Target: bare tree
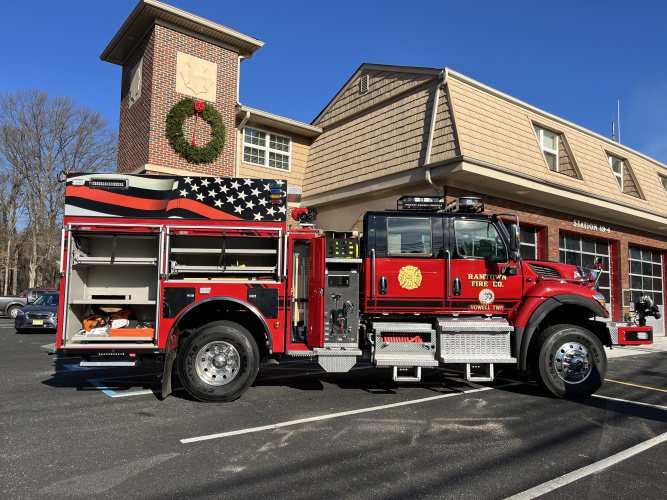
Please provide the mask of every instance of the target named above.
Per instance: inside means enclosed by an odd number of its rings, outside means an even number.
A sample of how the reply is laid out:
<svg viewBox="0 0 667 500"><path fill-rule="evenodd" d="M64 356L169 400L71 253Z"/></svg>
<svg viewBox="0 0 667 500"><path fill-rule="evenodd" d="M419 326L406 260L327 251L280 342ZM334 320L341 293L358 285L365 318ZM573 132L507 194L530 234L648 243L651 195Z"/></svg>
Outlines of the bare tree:
<svg viewBox="0 0 667 500"><path fill-rule="evenodd" d="M27 260L28 276L28 286L52 284L56 277L59 258L59 238L65 187L57 181L58 173L65 171L111 171L115 168L117 143L116 135L100 112L86 107L78 107L72 97L60 96L50 97L45 90L31 89L7 93L0 97L0 156L12 170L13 175L20 179L23 199L20 205L25 208L25 216L17 220L17 228L27 234L29 244L21 256ZM48 282L37 283L38 278Z"/></svg>
<svg viewBox="0 0 667 500"><path fill-rule="evenodd" d="M23 213L23 198L21 188L21 179L9 163L0 158L0 221L2 225L0 233L0 269L4 276L2 282L2 295L8 295L10 284L12 288L11 293L16 294L18 291L16 275L16 269L17 263L15 262L17 243L17 224Z"/></svg>

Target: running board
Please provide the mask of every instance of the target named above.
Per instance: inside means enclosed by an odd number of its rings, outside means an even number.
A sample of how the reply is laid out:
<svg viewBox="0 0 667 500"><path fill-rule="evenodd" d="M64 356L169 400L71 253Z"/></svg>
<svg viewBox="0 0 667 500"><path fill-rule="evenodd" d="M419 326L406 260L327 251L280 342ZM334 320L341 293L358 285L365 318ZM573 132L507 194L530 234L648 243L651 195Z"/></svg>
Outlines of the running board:
<svg viewBox="0 0 667 500"><path fill-rule="evenodd" d="M466 363L465 366L465 375L464 379L467 381L476 382L492 382L494 379L494 368L493 363L480 364L476 364ZM472 369L472 366L484 367L485 371L485 375L475 374Z"/></svg>
<svg viewBox="0 0 667 500"><path fill-rule="evenodd" d="M395 382L421 382L421 366L406 368L394 366L393 369L393 375L392 380ZM409 374L410 371L414 371L412 375Z"/></svg>

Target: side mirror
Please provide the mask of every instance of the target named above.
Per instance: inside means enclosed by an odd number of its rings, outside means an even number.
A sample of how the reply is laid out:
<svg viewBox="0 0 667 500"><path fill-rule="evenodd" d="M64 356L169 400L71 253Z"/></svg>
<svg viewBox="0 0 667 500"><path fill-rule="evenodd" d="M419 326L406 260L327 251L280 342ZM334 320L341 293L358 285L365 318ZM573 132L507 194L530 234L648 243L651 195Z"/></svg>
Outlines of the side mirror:
<svg viewBox="0 0 667 500"><path fill-rule="evenodd" d="M513 252L520 250L520 227L516 224L512 224L509 226L510 240L510 250Z"/></svg>
<svg viewBox="0 0 667 500"><path fill-rule="evenodd" d="M510 244L510 257L513 262L518 262L520 259L520 228L518 224L512 224L509 226Z"/></svg>

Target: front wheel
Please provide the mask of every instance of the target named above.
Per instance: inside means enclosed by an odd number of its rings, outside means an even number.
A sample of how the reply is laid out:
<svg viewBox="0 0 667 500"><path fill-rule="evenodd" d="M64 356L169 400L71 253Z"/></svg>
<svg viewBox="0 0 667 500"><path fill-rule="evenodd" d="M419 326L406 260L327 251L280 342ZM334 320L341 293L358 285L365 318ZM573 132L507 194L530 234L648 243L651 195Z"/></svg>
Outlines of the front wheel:
<svg viewBox="0 0 667 500"><path fill-rule="evenodd" d="M187 339L179 350L179 376L188 393L198 400L206 402L225 402L237 399L253 384L259 368L259 352L256 342L248 331L238 324L226 321L219 321L201 327Z"/></svg>
<svg viewBox="0 0 667 500"><path fill-rule="evenodd" d="M12 306L7 309L6 314L9 317L13 319L17 317L19 310L20 312L21 307L17 306Z"/></svg>
<svg viewBox="0 0 667 500"><path fill-rule="evenodd" d="M538 383L554 395L561 398L581 398L590 396L600 388L604 380L607 367L607 358L601 341L593 334L584 328L574 325L554 325L546 329L539 335L536 353L536 358L533 362L533 371Z"/></svg>

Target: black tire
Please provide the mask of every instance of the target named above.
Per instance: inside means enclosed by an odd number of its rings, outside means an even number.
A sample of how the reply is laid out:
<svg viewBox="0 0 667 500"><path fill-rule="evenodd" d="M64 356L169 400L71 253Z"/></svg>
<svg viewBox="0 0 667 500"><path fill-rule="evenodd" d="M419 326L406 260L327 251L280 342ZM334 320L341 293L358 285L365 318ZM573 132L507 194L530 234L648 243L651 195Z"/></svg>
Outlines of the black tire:
<svg viewBox="0 0 667 500"><path fill-rule="evenodd" d="M594 334L580 326L563 324L549 327L539 335L535 352L535 358L532 363L532 371L538 383L553 395L562 398L582 398L587 397L596 392L601 386L604 380L607 368L607 358L602 343Z"/></svg>
<svg viewBox="0 0 667 500"><path fill-rule="evenodd" d="M200 401L209 402L228 402L239 398L253 383L259 370L259 350L253 337L246 329L235 323L227 321L218 321L201 327L187 339L179 349L178 366L180 379L189 394Z"/></svg>
<svg viewBox="0 0 667 500"><path fill-rule="evenodd" d="M11 306L6 310L6 315L10 318L15 319L21 307L17 306Z"/></svg>

